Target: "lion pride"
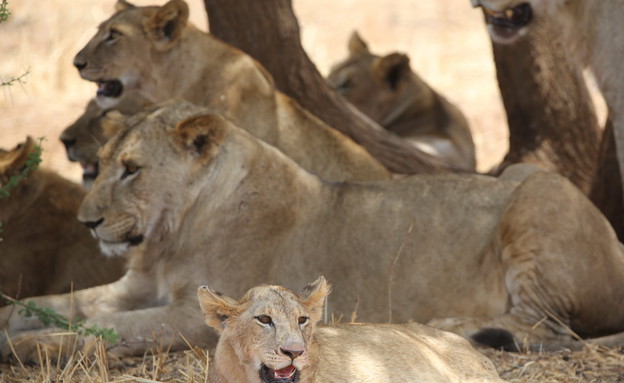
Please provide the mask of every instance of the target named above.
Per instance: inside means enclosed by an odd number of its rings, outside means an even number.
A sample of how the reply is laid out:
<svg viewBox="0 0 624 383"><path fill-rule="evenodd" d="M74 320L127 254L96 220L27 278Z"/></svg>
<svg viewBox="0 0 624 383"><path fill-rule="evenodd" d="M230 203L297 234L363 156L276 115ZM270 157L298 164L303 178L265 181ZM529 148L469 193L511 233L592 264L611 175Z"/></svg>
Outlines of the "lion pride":
<svg viewBox="0 0 624 383"><path fill-rule="evenodd" d="M391 174L363 148L301 107L292 99L275 89L272 77L261 65L248 55L201 31L188 22L189 6L182 0L172 0L161 6L137 7L125 1L120 0L112 17L100 24L98 32L76 56L74 62L82 78L99 84L96 100L107 109L112 108L127 91L136 91L151 102L161 102L179 96L196 104L211 107L213 112L223 115L261 139L279 149L306 169L330 181L386 179Z"/></svg>
<svg viewBox="0 0 624 383"><path fill-rule="evenodd" d="M66 295L32 298L37 304L77 318L85 318L87 325L116 329L122 340L109 349L118 354L142 354L157 344L178 349L197 344L214 344L215 338L205 327L196 300L196 287L209 282L213 289L239 297L250 287L264 283L277 283L299 290L310 276L324 275L334 281L335 293L328 299L327 310L335 316L347 318L355 312L359 321L370 322L430 322L441 328L490 345L514 347L515 342L557 343L573 339L567 328L584 337L598 337L624 330L624 253L610 225L588 199L564 177L540 171L505 179L476 175L422 175L365 183L329 183L301 168L287 156L228 121L186 101L174 100L137 114L117 127L118 131L100 151L101 172L79 209L78 219L90 228L108 255L126 256L130 265L120 281ZM47 337L41 323L0 308L0 323L4 323L22 360L36 357L36 343L42 342L52 348L58 338ZM11 354L6 346L0 352Z"/></svg>

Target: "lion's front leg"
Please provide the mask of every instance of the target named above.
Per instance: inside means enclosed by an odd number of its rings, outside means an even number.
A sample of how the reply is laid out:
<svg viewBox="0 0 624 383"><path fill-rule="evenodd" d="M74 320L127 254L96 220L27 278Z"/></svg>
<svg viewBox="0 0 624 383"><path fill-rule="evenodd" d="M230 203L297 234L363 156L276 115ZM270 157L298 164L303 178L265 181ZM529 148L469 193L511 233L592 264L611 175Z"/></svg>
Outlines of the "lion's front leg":
<svg viewBox="0 0 624 383"><path fill-rule="evenodd" d="M145 302L152 302L154 297L153 279L149 275L133 271L129 271L122 279L110 284L77 291L72 293L37 297L25 299L24 303L33 302L39 308L51 309L55 313L71 320L95 317L121 311L131 310L145 306ZM26 316L22 307L10 305L0 308L0 328L5 329L11 334L27 330L39 329L45 327L44 323L36 316Z"/></svg>

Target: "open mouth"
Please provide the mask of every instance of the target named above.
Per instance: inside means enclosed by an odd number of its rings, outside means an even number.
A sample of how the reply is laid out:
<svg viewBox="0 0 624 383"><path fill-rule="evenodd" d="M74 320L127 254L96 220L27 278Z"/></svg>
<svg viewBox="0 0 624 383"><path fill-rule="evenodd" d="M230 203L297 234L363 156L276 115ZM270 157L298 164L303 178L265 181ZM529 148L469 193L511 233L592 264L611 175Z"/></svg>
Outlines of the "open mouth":
<svg viewBox="0 0 624 383"><path fill-rule="evenodd" d="M299 371L292 365L283 368L278 370L274 370L263 364L260 370L260 377L263 383L297 383L299 380Z"/></svg>
<svg viewBox="0 0 624 383"><path fill-rule="evenodd" d="M93 163L81 162L81 165L83 169L83 182L93 182L99 173L99 166L97 162Z"/></svg>
<svg viewBox="0 0 624 383"><path fill-rule="evenodd" d="M104 80L102 81L97 81L98 88L97 91L97 96L111 97L115 98L120 96L123 91L123 84L118 80Z"/></svg>
<svg viewBox="0 0 624 383"><path fill-rule="evenodd" d="M518 32L532 21L533 17L532 6L528 3L523 3L514 7L506 9L502 11L494 11L484 6L482 7L487 21L494 36L504 40L510 40L518 35Z"/></svg>

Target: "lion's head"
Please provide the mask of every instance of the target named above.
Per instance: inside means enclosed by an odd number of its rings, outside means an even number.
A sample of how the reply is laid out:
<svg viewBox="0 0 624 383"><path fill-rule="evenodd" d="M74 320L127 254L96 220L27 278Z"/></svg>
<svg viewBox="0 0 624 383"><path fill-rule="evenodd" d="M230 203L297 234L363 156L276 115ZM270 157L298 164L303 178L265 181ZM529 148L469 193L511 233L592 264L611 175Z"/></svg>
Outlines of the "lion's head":
<svg viewBox="0 0 624 383"><path fill-rule="evenodd" d="M78 213L79 220L92 229L104 252L110 255L121 255L130 248L149 240L158 241L168 232L177 228L184 215L186 205L195 184L194 171L208 163L216 154L217 148L224 138L226 131L225 120L215 115L206 115L204 109L185 101L173 100L166 103L147 108L122 123L118 122L107 127L107 133L112 136L99 152L100 173L83 202ZM182 184L189 185L183 193L175 187Z"/></svg>
<svg viewBox="0 0 624 383"><path fill-rule="evenodd" d="M115 103L110 99L118 99L125 91L144 87L152 71L151 67L154 57L171 48L179 37L188 20L189 12L188 5L182 0L172 0L162 6L137 7L123 0L119 0L116 6L116 13L100 25L96 34L82 50L75 57L74 64L83 79L98 83L97 98L100 105L110 107Z"/></svg>
<svg viewBox="0 0 624 383"><path fill-rule="evenodd" d="M268 383L296 383L310 371L316 361L311 349L315 324L320 320L325 297L329 294L330 288L323 276L307 286L299 296L283 287L264 285L250 289L239 301L224 296L204 286L198 289L199 302L208 325L216 329L220 336L216 351L214 368L229 381Z"/></svg>
<svg viewBox="0 0 624 383"><path fill-rule="evenodd" d="M328 84L359 109L374 120L383 125L388 115L405 93L412 90L403 85L411 75L411 70L408 57L401 53L394 53L384 56L375 55L370 52L367 45L357 32L354 32L348 42L349 56L343 61L334 66L327 78Z"/></svg>
<svg viewBox="0 0 624 383"><path fill-rule="evenodd" d="M70 161L80 163L83 169L83 184L89 188L96 177L98 173L98 158L97 153L101 146L105 144L107 139L103 130L103 125L110 111L115 110L124 115L132 115L148 104L147 100L136 92L130 91L125 93L119 98L119 103L113 108L104 108L99 105L95 99L90 100L83 114L73 123L62 132L60 139L63 143L66 149L67 156Z"/></svg>

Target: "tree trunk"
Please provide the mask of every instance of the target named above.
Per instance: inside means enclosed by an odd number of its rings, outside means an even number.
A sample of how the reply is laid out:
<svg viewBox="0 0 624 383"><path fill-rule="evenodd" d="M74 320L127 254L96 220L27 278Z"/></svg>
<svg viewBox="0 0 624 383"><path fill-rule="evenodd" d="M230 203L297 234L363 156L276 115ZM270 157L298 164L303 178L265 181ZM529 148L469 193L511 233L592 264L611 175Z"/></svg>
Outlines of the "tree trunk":
<svg viewBox="0 0 624 383"><path fill-rule="evenodd" d="M268 1L246 0L204 0L209 19L211 33L228 43L246 52L263 64L274 77L277 88L296 100L305 108L364 147L390 170L396 173L431 173L457 170L439 159L417 149L406 141L387 131L349 105L344 99L328 87L320 74L303 49L300 40L299 25L292 8L291 0L274 0Z"/></svg>
<svg viewBox="0 0 624 383"><path fill-rule="evenodd" d="M580 70L569 57L558 36L558 31L550 24L537 22L531 32L512 45L492 44L500 90L507 114L509 127L509 150L498 171L513 163L528 162L536 164L548 170L555 171L570 179L574 184L586 193L590 190L597 163L601 133L591 98Z"/></svg>
<svg viewBox="0 0 624 383"><path fill-rule="evenodd" d="M616 232L621 242L624 241L624 209L624 205L622 199L622 186L615 146L615 140L612 122L608 119L603 135L600 150L600 156L596 173L590 194L590 198L608 219Z"/></svg>

